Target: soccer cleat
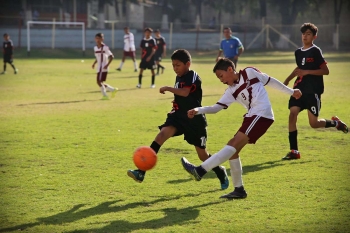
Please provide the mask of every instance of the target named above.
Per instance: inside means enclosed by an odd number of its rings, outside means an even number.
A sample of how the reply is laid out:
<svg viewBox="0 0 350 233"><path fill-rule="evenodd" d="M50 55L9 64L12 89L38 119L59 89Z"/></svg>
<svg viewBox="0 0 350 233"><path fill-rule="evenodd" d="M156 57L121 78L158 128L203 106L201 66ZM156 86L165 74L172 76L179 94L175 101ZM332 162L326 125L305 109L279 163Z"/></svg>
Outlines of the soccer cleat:
<svg viewBox="0 0 350 233"><path fill-rule="evenodd" d="M221 189L224 190L228 188L229 186L229 181L226 170L224 166L219 166L219 167L223 172L225 176L223 183L222 181L220 181L221 185Z"/></svg>
<svg viewBox="0 0 350 233"><path fill-rule="evenodd" d="M138 69L135 69L134 72L138 72Z"/></svg>
<svg viewBox="0 0 350 233"><path fill-rule="evenodd" d="M334 116L331 118L332 120L337 122L337 127L336 125L337 130L340 130L344 132L344 133L348 133L348 128L346 124L340 120L337 116Z"/></svg>
<svg viewBox="0 0 350 233"><path fill-rule="evenodd" d="M137 88L141 88L141 84L139 84L135 87Z"/></svg>
<svg viewBox="0 0 350 233"><path fill-rule="evenodd" d="M115 88L112 92L111 97L114 98L118 90L118 88Z"/></svg>
<svg viewBox="0 0 350 233"><path fill-rule="evenodd" d="M14 74L17 74L18 73L18 69L15 69L14 72Z"/></svg>
<svg viewBox="0 0 350 233"><path fill-rule="evenodd" d="M300 159L300 152L296 150L290 150L292 151L288 152L286 156L281 159L283 160L289 160Z"/></svg>
<svg viewBox="0 0 350 233"><path fill-rule="evenodd" d="M128 170L127 173L127 175L136 181L136 182L141 183L143 182L144 178L144 174L141 173L140 170Z"/></svg>
<svg viewBox="0 0 350 233"><path fill-rule="evenodd" d="M155 84L153 84L149 87L151 88L155 88L156 87Z"/></svg>
<svg viewBox="0 0 350 233"><path fill-rule="evenodd" d="M4 71L0 74L6 74L6 71Z"/></svg>
<svg viewBox="0 0 350 233"><path fill-rule="evenodd" d="M103 100L109 100L109 97L108 96L104 96L100 99Z"/></svg>
<svg viewBox="0 0 350 233"><path fill-rule="evenodd" d="M196 169L195 165L191 164L185 157L182 157L181 160L183 168L197 181L199 181L203 178L200 176L199 176L196 170Z"/></svg>
<svg viewBox="0 0 350 233"><path fill-rule="evenodd" d="M118 68L115 70L120 71L121 71L121 68Z"/></svg>
<svg viewBox="0 0 350 233"><path fill-rule="evenodd" d="M243 186L239 187L235 187L234 191L232 192L221 196L220 198L233 199L239 199L246 198L247 196L247 195L246 191L245 191Z"/></svg>

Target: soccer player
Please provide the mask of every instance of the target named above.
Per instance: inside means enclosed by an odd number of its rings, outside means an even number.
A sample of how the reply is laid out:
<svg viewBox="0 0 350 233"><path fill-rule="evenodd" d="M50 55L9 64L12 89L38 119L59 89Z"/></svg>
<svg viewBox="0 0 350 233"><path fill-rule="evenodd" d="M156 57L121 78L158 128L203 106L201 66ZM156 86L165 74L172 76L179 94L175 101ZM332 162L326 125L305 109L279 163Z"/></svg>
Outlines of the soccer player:
<svg viewBox="0 0 350 233"><path fill-rule="evenodd" d="M134 66L134 71L136 72L138 71L137 66L135 52L135 46L134 37L133 33L130 32L129 27L125 27L124 30L125 35L124 36L124 48L122 60L119 66L116 70L121 71L123 65L125 61L125 58L129 56L133 60Z"/></svg>
<svg viewBox="0 0 350 233"><path fill-rule="evenodd" d="M212 106L200 107L195 108L188 111L188 117L191 118L197 117L207 113L216 113L223 109L228 108L233 102L237 102L244 106L248 111L244 116L242 125L232 139L231 138L225 147L205 161L199 166L195 166L188 161L184 156L181 160L184 169L199 182L205 174L213 168L228 160L229 160L231 175L234 187L234 191L228 194L221 196L221 198L245 198L247 194L243 186L242 173L242 167L239 155L240 152L246 144L255 144L258 139L267 131L274 121L274 116L269 98L264 86L267 85L279 90L287 94L292 95L297 99L302 95L299 89L292 89L284 85L274 78L267 75L252 67L246 68L237 72L233 62L226 58L220 58L216 64L213 70L220 81L228 86L224 94L218 102Z"/></svg>
<svg viewBox="0 0 350 233"><path fill-rule="evenodd" d="M165 38L162 36L161 35L159 29L158 29L154 31L155 37L155 38L157 45L157 49L155 55L155 59L157 66L157 75L159 75L159 71L161 67L162 71L163 74L165 67L160 64L161 59L162 61L162 56L165 57L166 55L166 45Z"/></svg>
<svg viewBox="0 0 350 233"><path fill-rule="evenodd" d="M243 53L244 49L243 45L239 39L239 38L232 36L232 32L230 28L229 27L225 27L223 31L223 32L225 39L222 40L220 44L220 48L216 61L221 57L223 51L224 57L229 59L234 63L235 67L237 67L238 57Z"/></svg>
<svg viewBox="0 0 350 233"><path fill-rule="evenodd" d="M151 70L152 78L151 88L155 88L155 74L154 70L156 66L154 55L157 49L156 41L155 40L151 35L153 31L151 28L145 28L144 31L144 36L145 36L142 40L140 44L140 46L142 50L141 61L139 66L140 70L139 77L139 82L137 86L136 87L141 89L143 72L146 68Z"/></svg>
<svg viewBox="0 0 350 233"><path fill-rule="evenodd" d="M348 128L345 123L341 121L338 117L334 116L330 120L318 119L321 106L321 95L324 90L323 75L328 75L329 71L326 60L324 58L321 49L313 43L317 36L318 28L313 24L309 23L305 23L301 26L302 40L303 46L295 51L295 57L297 66L283 83L287 86L293 78L297 76L297 78L294 83L294 87L300 89L304 95L299 99L295 99L294 97L290 97L289 104L289 108L290 112L289 117L289 135L290 151L286 156L281 159L285 160L300 159L300 153L298 150L297 135L298 133L296 124L298 115L302 110L307 109L310 127L315 128L322 128L335 127L339 130L348 133Z"/></svg>
<svg viewBox="0 0 350 233"><path fill-rule="evenodd" d="M184 139L190 144L194 146L200 160L204 161L208 159L209 155L206 149L207 132L206 131L207 122L204 114L196 116L192 119L187 118L187 111L193 108L201 106L202 96L201 80L197 73L190 69L191 61L191 57L188 51L181 49L174 51L171 57L173 68L176 74L175 87L164 86L159 89L160 93L170 92L174 94L173 107L171 111L167 114L167 118L164 124L159 127L160 131L150 146L157 154L162 145L171 137L184 135ZM220 166L215 166L212 169L216 174L220 182L222 189L227 189L229 184L225 168ZM141 170L128 170L127 174L136 181L141 183L143 181L146 172Z"/></svg>
<svg viewBox="0 0 350 233"><path fill-rule="evenodd" d="M6 32L3 36L4 40L3 45L3 60L4 64L3 67L3 72L0 74L5 74L6 72L6 63L9 63L12 67L14 71L14 74L17 74L18 70L14 65L13 62L13 43L10 37Z"/></svg>
<svg viewBox="0 0 350 233"><path fill-rule="evenodd" d="M96 62L97 64L97 83L101 90L102 96L103 94L102 100L108 100L109 98L106 92L106 89L112 92L112 98L114 98L117 91L117 88L115 88L104 82L106 81L108 72L109 66L112 61L114 57L110 50L108 46L103 43L104 39L104 35L101 33L96 33L95 38L96 46L94 47L94 51L96 59L95 60L92 66L93 70L95 68Z"/></svg>

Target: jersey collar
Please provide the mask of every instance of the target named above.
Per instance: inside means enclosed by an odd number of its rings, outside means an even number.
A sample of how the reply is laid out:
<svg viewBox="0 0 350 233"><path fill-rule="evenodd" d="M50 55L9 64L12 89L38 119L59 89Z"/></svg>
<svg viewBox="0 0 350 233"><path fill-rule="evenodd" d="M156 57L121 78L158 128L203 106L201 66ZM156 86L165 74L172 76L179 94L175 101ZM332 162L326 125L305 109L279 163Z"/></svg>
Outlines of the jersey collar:
<svg viewBox="0 0 350 233"><path fill-rule="evenodd" d="M306 51L316 46L314 45L316 44L312 44L312 46L306 49L303 49L303 47L301 47L301 51Z"/></svg>
<svg viewBox="0 0 350 233"><path fill-rule="evenodd" d="M151 35L149 39L146 39L144 36L144 40L150 40L154 38L152 37Z"/></svg>
<svg viewBox="0 0 350 233"><path fill-rule="evenodd" d="M242 70L240 70L238 74L239 77L238 80L234 81L234 84L238 84L241 78L241 76Z"/></svg>

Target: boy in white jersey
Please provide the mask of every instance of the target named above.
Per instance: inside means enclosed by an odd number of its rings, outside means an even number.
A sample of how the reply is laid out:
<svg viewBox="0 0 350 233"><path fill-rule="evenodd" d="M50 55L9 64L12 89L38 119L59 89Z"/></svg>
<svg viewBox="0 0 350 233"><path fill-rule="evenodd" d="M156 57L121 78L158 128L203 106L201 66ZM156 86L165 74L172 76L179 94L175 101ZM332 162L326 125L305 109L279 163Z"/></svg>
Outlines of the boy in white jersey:
<svg viewBox="0 0 350 233"><path fill-rule="evenodd" d="M230 106L233 102L237 102L244 106L248 111L245 115L242 125L233 138L227 144L224 148L205 161L199 166L195 166L188 161L184 156L181 160L184 169L199 182L205 174L213 168L228 160L229 160L231 175L234 187L234 191L228 194L221 196L221 198L245 198L247 194L243 186L242 173L242 165L239 157L239 153L247 143L254 144L264 134L274 121L274 116L268 96L264 86L268 85L285 93L291 95L297 99L301 97L301 93L299 89L292 89L284 85L276 79L269 76L252 67L245 68L237 73L233 62L226 58L220 58L215 66L213 70L216 75L222 83L229 86L220 100L215 105L196 108L188 111L188 117L192 118L197 114L215 113Z"/></svg>
<svg viewBox="0 0 350 233"><path fill-rule="evenodd" d="M94 51L96 59L95 60L92 66L93 70L95 68L96 62L98 65L96 69L97 71L97 83L101 89L102 96L103 94L102 100L106 100L109 99L107 93L106 94L106 89L112 92L112 98L114 98L117 91L117 88L115 88L111 86L106 83L105 82L107 78L108 68L114 57L110 50L108 46L103 43L104 37L105 36L101 33L96 33L95 38L96 46L94 47Z"/></svg>
<svg viewBox="0 0 350 233"><path fill-rule="evenodd" d="M121 71L123 65L127 56L131 57L132 61L133 59L134 67L134 71L136 72L138 71L137 66L135 53L136 47L135 49L134 34L129 31L129 27L125 27L124 30L125 35L124 36L124 46L123 57L121 62L119 66L116 70Z"/></svg>

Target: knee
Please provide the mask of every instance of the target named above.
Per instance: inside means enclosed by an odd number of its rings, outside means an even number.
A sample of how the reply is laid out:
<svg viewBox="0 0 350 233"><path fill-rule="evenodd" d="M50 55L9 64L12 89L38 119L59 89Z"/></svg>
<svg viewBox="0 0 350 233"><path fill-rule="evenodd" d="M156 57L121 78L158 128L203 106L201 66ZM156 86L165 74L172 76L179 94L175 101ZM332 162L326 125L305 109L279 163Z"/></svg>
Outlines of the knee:
<svg viewBox="0 0 350 233"><path fill-rule="evenodd" d="M310 126L313 128L318 128L318 122L316 121L309 121Z"/></svg>
<svg viewBox="0 0 350 233"><path fill-rule="evenodd" d="M298 112L291 111L289 115L289 120L292 121L296 121L298 114Z"/></svg>
<svg viewBox="0 0 350 233"><path fill-rule="evenodd" d="M100 87L102 86L101 82L97 81L97 85Z"/></svg>

